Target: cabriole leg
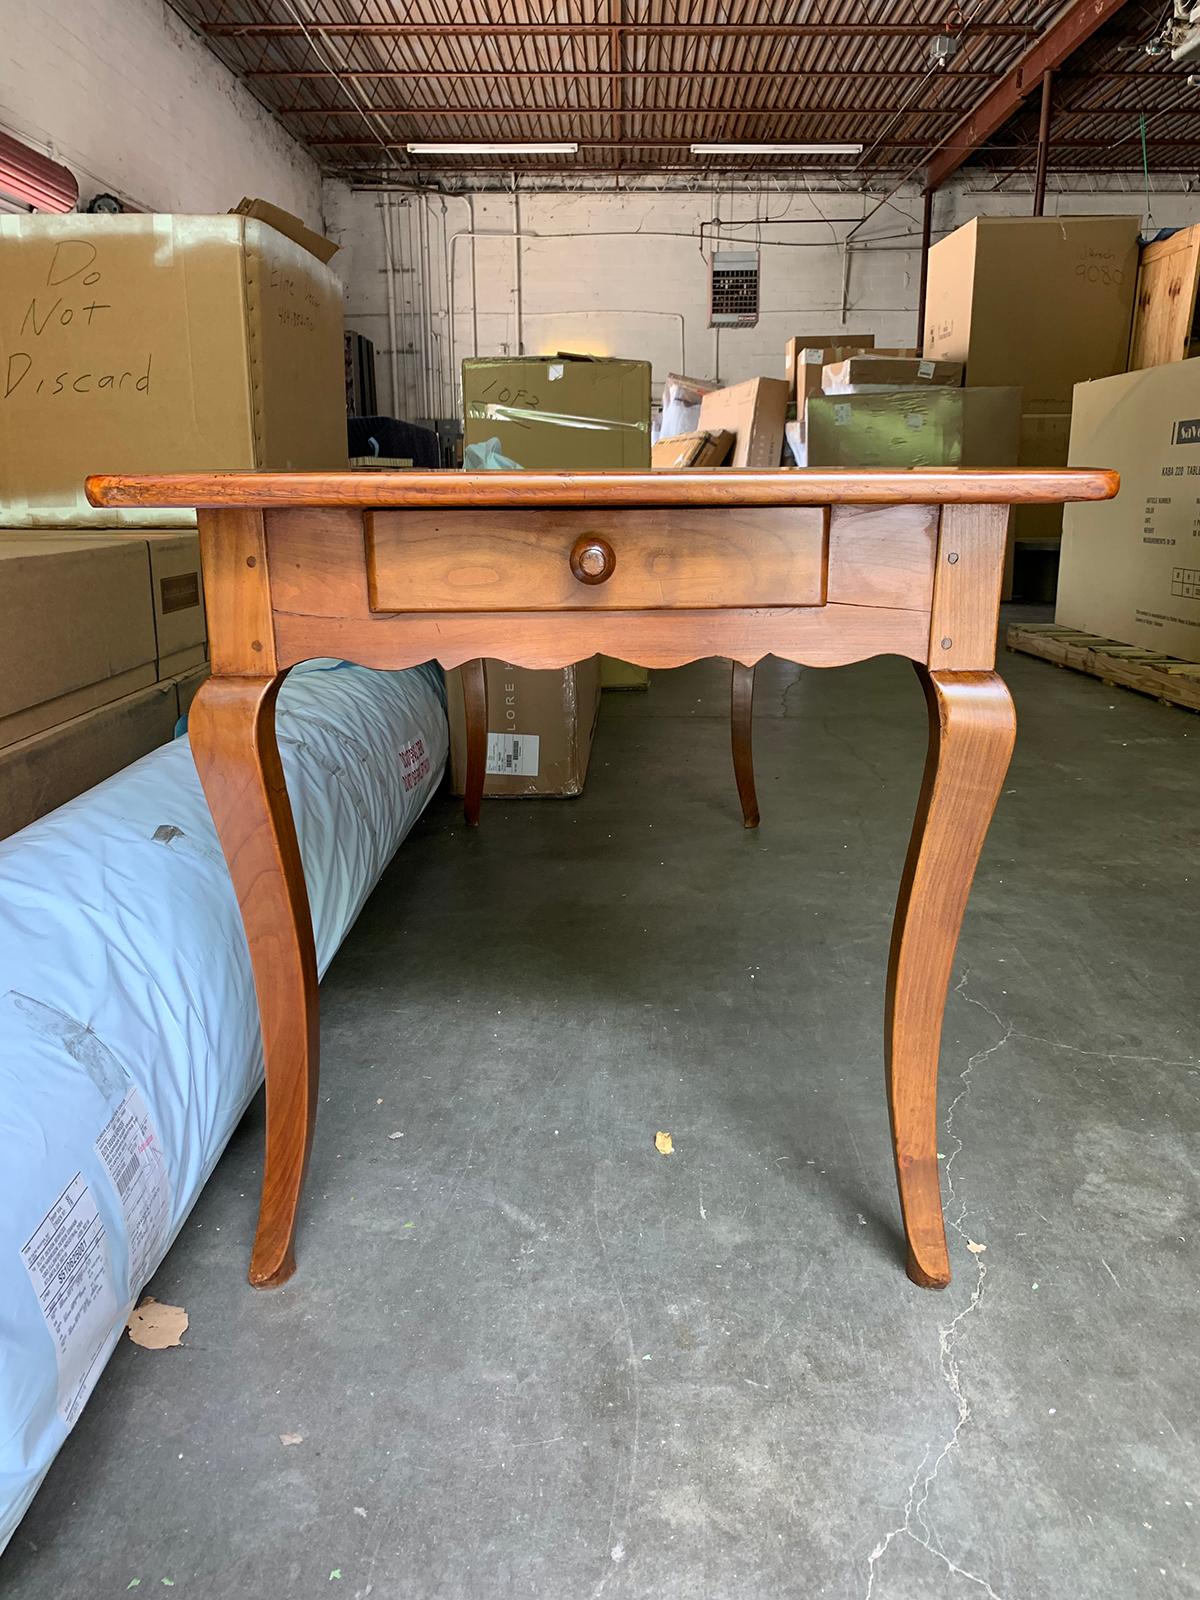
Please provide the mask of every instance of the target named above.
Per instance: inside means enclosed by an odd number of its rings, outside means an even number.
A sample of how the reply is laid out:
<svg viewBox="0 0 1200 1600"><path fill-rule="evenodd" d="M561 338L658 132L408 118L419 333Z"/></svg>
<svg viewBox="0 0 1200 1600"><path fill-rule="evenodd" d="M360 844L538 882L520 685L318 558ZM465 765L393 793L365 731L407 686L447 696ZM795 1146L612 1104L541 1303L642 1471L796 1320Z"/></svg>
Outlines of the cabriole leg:
<svg viewBox="0 0 1200 1600"><path fill-rule="evenodd" d="M895 915L888 974L885 1028L886 1075L895 1162L907 1248L907 1275L922 1287L943 1288L950 1280L937 1157L937 1073L943 1013L953 958L973 875L1009 762L1015 735L1015 714L1008 688L995 672L938 673L917 665L929 709L928 756Z"/></svg>
<svg viewBox="0 0 1200 1600"><path fill-rule="evenodd" d="M203 684L189 712L189 741L238 898L248 944L262 1027L266 1088L266 1145L260 1213L249 1273L250 1283L263 1288L284 1283L295 1270L293 1243L296 1219L315 1122L319 1067L319 1030L317 976L311 916L295 827L275 736L274 705L284 676L259 678L215 677Z"/></svg>

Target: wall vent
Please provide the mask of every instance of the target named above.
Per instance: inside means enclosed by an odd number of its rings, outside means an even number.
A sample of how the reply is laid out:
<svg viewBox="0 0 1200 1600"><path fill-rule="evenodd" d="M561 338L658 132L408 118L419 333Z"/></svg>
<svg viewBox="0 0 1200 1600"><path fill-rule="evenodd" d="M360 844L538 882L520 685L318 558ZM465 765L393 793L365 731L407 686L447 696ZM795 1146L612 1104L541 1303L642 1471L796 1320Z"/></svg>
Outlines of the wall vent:
<svg viewBox="0 0 1200 1600"><path fill-rule="evenodd" d="M710 327L752 327L757 324L759 312L759 255L757 251L726 251L713 253L710 263Z"/></svg>

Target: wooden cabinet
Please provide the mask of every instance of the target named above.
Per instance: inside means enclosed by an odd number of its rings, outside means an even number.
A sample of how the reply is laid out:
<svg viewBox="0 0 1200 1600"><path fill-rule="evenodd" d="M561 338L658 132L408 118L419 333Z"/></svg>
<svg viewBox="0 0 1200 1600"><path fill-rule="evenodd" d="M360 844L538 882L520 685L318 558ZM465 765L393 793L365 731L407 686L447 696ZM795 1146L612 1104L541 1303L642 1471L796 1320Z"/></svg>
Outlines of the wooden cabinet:
<svg viewBox="0 0 1200 1600"><path fill-rule="evenodd" d="M1140 258L1129 363L1131 371L1185 359L1192 355L1194 341L1200 354L1200 342L1195 325L1198 278L1200 274L1200 224L1143 247Z"/></svg>

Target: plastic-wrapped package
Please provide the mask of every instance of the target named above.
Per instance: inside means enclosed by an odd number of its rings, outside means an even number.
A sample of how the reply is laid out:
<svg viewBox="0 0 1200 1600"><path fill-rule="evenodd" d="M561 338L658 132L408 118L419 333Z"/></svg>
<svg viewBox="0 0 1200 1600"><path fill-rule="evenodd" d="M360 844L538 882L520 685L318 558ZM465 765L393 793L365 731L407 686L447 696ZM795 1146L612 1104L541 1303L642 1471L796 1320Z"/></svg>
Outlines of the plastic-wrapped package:
<svg viewBox="0 0 1200 1600"><path fill-rule="evenodd" d="M464 462L475 446L486 446L492 456L503 456L527 469L571 470L649 467L651 364L638 360L584 356L561 352L549 357L469 358L463 362ZM494 469L500 462L491 458L483 464Z"/></svg>
<svg viewBox="0 0 1200 1600"><path fill-rule="evenodd" d="M182 1225L263 1076L261 1038L249 959L236 900L185 737L153 753L0 844L0 1549L7 1542L120 1337L128 1312ZM294 669L276 705L278 738L304 860L319 970L324 973L387 862L438 786L448 752L444 688L439 668L378 672L321 660Z"/></svg>
<svg viewBox="0 0 1200 1600"><path fill-rule="evenodd" d="M704 395L721 387L717 381L691 378L670 372L663 384L661 418L655 442L695 432L700 428L700 410Z"/></svg>

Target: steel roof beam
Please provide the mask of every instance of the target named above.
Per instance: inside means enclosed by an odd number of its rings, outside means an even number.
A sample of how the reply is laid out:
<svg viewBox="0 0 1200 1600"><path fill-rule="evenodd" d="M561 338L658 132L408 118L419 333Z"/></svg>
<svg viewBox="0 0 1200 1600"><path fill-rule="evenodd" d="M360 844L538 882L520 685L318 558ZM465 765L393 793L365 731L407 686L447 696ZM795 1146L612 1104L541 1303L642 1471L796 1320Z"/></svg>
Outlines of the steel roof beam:
<svg viewBox="0 0 1200 1600"><path fill-rule="evenodd" d="M1013 67L944 140L939 143L926 168L925 187L936 189L1002 127L1040 85L1045 72L1054 70L1121 9L1127 0L1071 0L1055 21Z"/></svg>

